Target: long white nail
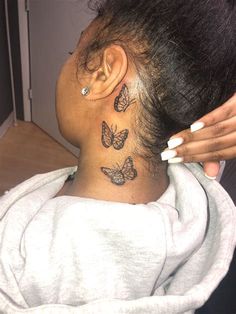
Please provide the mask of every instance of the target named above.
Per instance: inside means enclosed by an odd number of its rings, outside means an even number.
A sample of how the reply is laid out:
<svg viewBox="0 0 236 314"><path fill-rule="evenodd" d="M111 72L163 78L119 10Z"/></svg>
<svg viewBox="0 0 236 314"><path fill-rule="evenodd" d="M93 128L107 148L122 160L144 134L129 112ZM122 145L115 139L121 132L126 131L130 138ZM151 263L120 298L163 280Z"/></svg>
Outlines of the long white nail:
<svg viewBox="0 0 236 314"><path fill-rule="evenodd" d="M184 142L184 139L180 137L179 138L175 138L171 139L167 142L167 144L170 150L171 149L175 148L180 145Z"/></svg>
<svg viewBox="0 0 236 314"><path fill-rule="evenodd" d="M209 176L205 173L204 172L205 176L206 177L211 180L215 180L216 178L216 176Z"/></svg>
<svg viewBox="0 0 236 314"><path fill-rule="evenodd" d="M192 133L197 131L203 128L205 125L203 122L195 122L197 123L193 123L190 127L190 129Z"/></svg>
<svg viewBox="0 0 236 314"><path fill-rule="evenodd" d="M168 160L176 156L177 154L178 153L174 150L165 150L167 151L163 151L161 154L161 159L164 161Z"/></svg>
<svg viewBox="0 0 236 314"><path fill-rule="evenodd" d="M176 163L180 163L183 162L183 158L181 157L178 157L174 158L170 159L169 158L168 163L172 164Z"/></svg>

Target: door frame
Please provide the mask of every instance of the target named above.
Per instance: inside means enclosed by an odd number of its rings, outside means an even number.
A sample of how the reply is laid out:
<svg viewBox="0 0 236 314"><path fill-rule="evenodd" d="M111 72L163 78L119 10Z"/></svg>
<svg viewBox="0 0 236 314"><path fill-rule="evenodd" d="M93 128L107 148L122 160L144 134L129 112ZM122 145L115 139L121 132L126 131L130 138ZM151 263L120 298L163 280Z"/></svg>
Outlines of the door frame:
<svg viewBox="0 0 236 314"><path fill-rule="evenodd" d="M22 83L23 101L24 121L32 121L31 114L31 95L30 90L31 92L30 86L31 88L30 79L30 63L29 40L28 17L29 3L27 0L18 0L18 9L19 29L20 45L21 63Z"/></svg>

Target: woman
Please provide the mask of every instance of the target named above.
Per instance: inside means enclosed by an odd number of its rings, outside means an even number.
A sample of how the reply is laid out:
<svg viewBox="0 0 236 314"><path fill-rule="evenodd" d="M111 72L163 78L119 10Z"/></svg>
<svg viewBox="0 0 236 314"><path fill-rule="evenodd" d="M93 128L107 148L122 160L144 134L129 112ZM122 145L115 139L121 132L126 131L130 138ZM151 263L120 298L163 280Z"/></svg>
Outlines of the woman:
<svg viewBox="0 0 236 314"><path fill-rule="evenodd" d="M187 127L204 114L217 107L234 94L236 73L235 42L235 9L231 3L200 1L107 0L98 2L97 17L83 33L75 51L63 67L57 83L56 101L57 115L60 131L67 140L80 148L78 167L64 169L33 177L12 190L0 200L1 216L0 310L7 313L105 313L192 313L205 302L227 272L235 245L235 205L219 184L206 178L200 166L193 164L188 166L177 164L169 166L159 157L169 137Z"/></svg>

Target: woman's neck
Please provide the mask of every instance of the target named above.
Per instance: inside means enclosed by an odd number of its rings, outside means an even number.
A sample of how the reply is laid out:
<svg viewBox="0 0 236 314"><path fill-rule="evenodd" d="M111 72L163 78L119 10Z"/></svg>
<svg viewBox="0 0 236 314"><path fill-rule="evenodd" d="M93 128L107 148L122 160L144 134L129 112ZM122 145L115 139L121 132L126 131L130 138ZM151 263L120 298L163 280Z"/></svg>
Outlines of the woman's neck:
<svg viewBox="0 0 236 314"><path fill-rule="evenodd" d="M157 171L150 171L149 166L146 161L137 154L140 145L136 134L133 130L132 123L136 118L132 110L114 114L114 110L113 105L102 106L104 112L98 114L93 117L92 122L81 137L80 142L80 156L78 162L78 168L73 181L66 183L63 189L58 195L67 195L111 201L130 203L146 203L157 200L161 196L168 186L169 182L165 164L160 164ZM85 118L91 122L91 115Z"/></svg>
<svg viewBox="0 0 236 314"><path fill-rule="evenodd" d="M146 203L157 200L164 192L168 188L169 180L165 169L161 169L156 176L151 175L141 158L135 157L130 154L126 156L126 154L116 158L106 155L97 155L101 158L97 158L95 154L81 153L78 164L78 169L73 180L66 182L63 188L56 196L66 195L103 200L128 203L134 204L141 203Z"/></svg>

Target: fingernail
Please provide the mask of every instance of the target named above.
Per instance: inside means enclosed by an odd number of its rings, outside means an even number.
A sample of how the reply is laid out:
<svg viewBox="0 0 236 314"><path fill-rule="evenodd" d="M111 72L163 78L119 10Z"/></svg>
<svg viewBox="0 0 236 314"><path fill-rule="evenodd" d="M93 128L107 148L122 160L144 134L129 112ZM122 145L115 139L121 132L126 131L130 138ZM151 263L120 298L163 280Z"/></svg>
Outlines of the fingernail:
<svg viewBox="0 0 236 314"><path fill-rule="evenodd" d="M175 148L180 145L184 142L184 139L180 137L179 138L175 138L171 139L167 142L167 144L170 150L171 149Z"/></svg>
<svg viewBox="0 0 236 314"><path fill-rule="evenodd" d="M183 158L181 157L178 157L174 158L170 159L169 158L168 163L172 164L176 163L180 163L183 162Z"/></svg>
<svg viewBox="0 0 236 314"><path fill-rule="evenodd" d="M174 150L165 150L167 151L163 151L161 154L161 157L162 161L165 161L170 159L176 156L177 154L178 153Z"/></svg>
<svg viewBox="0 0 236 314"><path fill-rule="evenodd" d="M211 180L215 180L216 178L216 176L209 176L205 173L204 172L205 177L206 177Z"/></svg>
<svg viewBox="0 0 236 314"><path fill-rule="evenodd" d="M197 122L193 124L190 126L190 129L192 133L197 131L203 128L205 125L203 122Z"/></svg>

